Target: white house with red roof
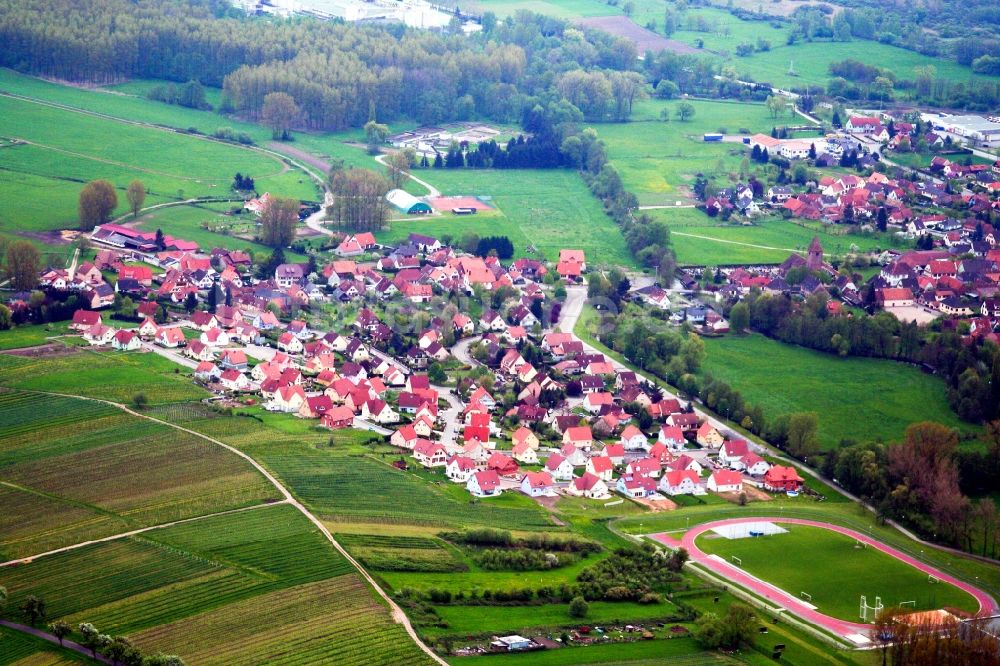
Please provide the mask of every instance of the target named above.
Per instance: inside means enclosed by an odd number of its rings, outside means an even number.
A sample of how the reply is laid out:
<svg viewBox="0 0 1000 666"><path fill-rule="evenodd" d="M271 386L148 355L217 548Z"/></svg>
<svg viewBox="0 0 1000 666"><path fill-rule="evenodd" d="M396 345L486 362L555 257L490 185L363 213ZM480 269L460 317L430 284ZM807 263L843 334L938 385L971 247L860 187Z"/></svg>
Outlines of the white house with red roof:
<svg viewBox="0 0 1000 666"><path fill-rule="evenodd" d="M119 351L133 351L141 348L141 341L134 330L118 330L115 334L111 343L113 348Z"/></svg>
<svg viewBox="0 0 1000 666"><path fill-rule="evenodd" d="M302 341L291 332L285 331L278 337L277 344L277 348L280 350L290 354L297 354L303 351Z"/></svg>
<svg viewBox="0 0 1000 666"><path fill-rule="evenodd" d="M619 443L627 450L635 451L638 450L649 450L649 440L636 425L628 424L619 437Z"/></svg>
<svg viewBox="0 0 1000 666"><path fill-rule="evenodd" d="M624 464L625 450L624 446L621 444L609 444L604 447L601 454L611 459L614 465L619 465Z"/></svg>
<svg viewBox="0 0 1000 666"><path fill-rule="evenodd" d="M765 474L763 478L763 486L766 490L777 492L799 491L803 483L803 479L799 475L793 467L787 466L773 465Z"/></svg>
<svg viewBox="0 0 1000 666"><path fill-rule="evenodd" d="M95 325L102 323L102 315L98 312L80 309L74 312L72 322L69 328L79 331L85 331Z"/></svg>
<svg viewBox="0 0 1000 666"><path fill-rule="evenodd" d="M682 454L666 466L667 471L692 471L700 476L703 470L702 465L697 460L686 454Z"/></svg>
<svg viewBox="0 0 1000 666"><path fill-rule="evenodd" d="M361 404L360 414L362 418L373 421L380 424L389 424L399 422L399 415L381 399L370 399Z"/></svg>
<svg viewBox="0 0 1000 666"><path fill-rule="evenodd" d="M573 479L566 489L567 494L593 499L605 499L610 497L610 492L607 482L595 475L588 472L579 477Z"/></svg>
<svg viewBox="0 0 1000 666"><path fill-rule="evenodd" d="M586 394L582 403L584 409L593 414L597 414L601 412L602 408L613 405L613 394L603 391L599 391Z"/></svg>
<svg viewBox="0 0 1000 666"><path fill-rule="evenodd" d="M662 471L662 467L659 461L652 458L641 458L630 461L626 467L625 473L628 475L656 478L660 477Z"/></svg>
<svg viewBox="0 0 1000 666"><path fill-rule="evenodd" d="M433 467L446 466L448 459L447 453L441 444L427 440L420 440L414 447L413 452L413 456L418 463L425 467L429 468Z"/></svg>
<svg viewBox="0 0 1000 666"><path fill-rule="evenodd" d="M549 472L556 481L568 481L573 478L574 470L573 465L563 456L559 453L554 453L545 461L545 470Z"/></svg>
<svg viewBox="0 0 1000 666"><path fill-rule="evenodd" d="M706 483L707 489L718 493L733 492L741 492L743 488L742 476L739 472L731 470L715 470L709 477Z"/></svg>
<svg viewBox="0 0 1000 666"><path fill-rule="evenodd" d="M272 400L268 403L268 407L273 410L288 413L297 413L306 401L306 395L304 389L298 385L291 384L289 385L281 386L274 392Z"/></svg>
<svg viewBox="0 0 1000 666"><path fill-rule="evenodd" d="M752 476L763 476L767 472L771 465L761 457L753 452L749 452L736 463L732 467L745 473Z"/></svg>
<svg viewBox="0 0 1000 666"><path fill-rule="evenodd" d="M613 481L614 464L610 458L602 455L590 457L586 464L586 472L593 474L606 482Z"/></svg>
<svg viewBox="0 0 1000 666"><path fill-rule="evenodd" d="M726 440L719 449L718 458L720 464L727 467L731 467L736 463L738 463L743 456L750 452L748 442L743 439Z"/></svg>
<svg viewBox="0 0 1000 666"><path fill-rule="evenodd" d="M668 471L660 481L658 488L666 494L672 496L686 494L694 494L698 492L700 488L700 479L695 472L688 470L681 470L679 471Z"/></svg>
<svg viewBox="0 0 1000 666"><path fill-rule="evenodd" d="M616 484L616 490L620 493L631 498L644 498L656 493L657 485L656 480L649 477L634 475L622 475L618 480Z"/></svg>
<svg viewBox="0 0 1000 666"><path fill-rule="evenodd" d="M682 450L685 448L687 441L681 428L674 425L665 425L661 427L657 440L657 442L664 444L668 448L672 450Z"/></svg>
<svg viewBox="0 0 1000 666"><path fill-rule="evenodd" d="M473 473L469 479L466 485L467 490L474 496L479 497L492 497L499 496L502 492L499 475L494 470L484 470Z"/></svg>
<svg viewBox="0 0 1000 666"><path fill-rule="evenodd" d="M155 339L156 344L166 348L175 348L183 345L187 342L183 332L179 327L161 327L157 332Z"/></svg>
<svg viewBox="0 0 1000 666"><path fill-rule="evenodd" d="M550 496L554 494L556 485L551 475L546 471L541 471L537 472L529 472L525 474L521 482L520 488L521 492L531 497Z"/></svg>
<svg viewBox="0 0 1000 666"><path fill-rule="evenodd" d="M223 371L219 378L219 382L224 389L231 391L244 391L250 389L250 381L244 374L234 369Z"/></svg>
<svg viewBox="0 0 1000 666"><path fill-rule="evenodd" d="M478 469L477 463L469 457L460 455L455 455L448 459L446 463L445 470L446 476L455 483L467 483L472 474Z"/></svg>

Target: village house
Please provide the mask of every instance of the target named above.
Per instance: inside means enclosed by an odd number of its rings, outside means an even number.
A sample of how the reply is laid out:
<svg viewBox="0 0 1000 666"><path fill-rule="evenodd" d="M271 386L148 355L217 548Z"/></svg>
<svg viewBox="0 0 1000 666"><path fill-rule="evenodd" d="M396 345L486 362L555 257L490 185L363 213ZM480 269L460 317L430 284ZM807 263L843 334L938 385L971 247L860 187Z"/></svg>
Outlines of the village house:
<svg viewBox="0 0 1000 666"><path fill-rule="evenodd" d="M492 497L499 496L502 492L500 484L500 479L496 472L491 470L484 470L473 473L469 479L466 486L468 491L475 497Z"/></svg>
<svg viewBox="0 0 1000 666"><path fill-rule="evenodd" d="M350 408L343 406L335 406L322 416L321 421L321 426L328 429L339 429L353 427L354 413Z"/></svg>
<svg viewBox="0 0 1000 666"><path fill-rule="evenodd" d="M639 499L648 497L656 493L657 485L656 480L648 477L634 475L622 475L618 480L616 484L616 490L627 497L635 499Z"/></svg>
<svg viewBox="0 0 1000 666"><path fill-rule="evenodd" d="M800 490L804 481L793 467L787 466L774 465L768 469L763 478L763 487L767 490L774 492L796 492Z"/></svg>
<svg viewBox="0 0 1000 666"><path fill-rule="evenodd" d="M606 482L610 482L613 478L614 468L614 464L611 459L605 456L591 456L586 463L586 472L594 475Z"/></svg>
<svg viewBox="0 0 1000 666"><path fill-rule="evenodd" d="M441 444L425 440L421 440L414 446L413 453L413 457L418 463L427 468L446 466L448 458L447 452Z"/></svg>
<svg viewBox="0 0 1000 666"><path fill-rule="evenodd" d="M696 439L697 443L701 446L716 449L720 447L725 440L715 427L707 422L700 426L697 432Z"/></svg>
<svg viewBox="0 0 1000 666"><path fill-rule="evenodd" d="M545 470L549 472L556 481L569 481L573 478L574 470L572 463L559 453L554 453L545 461Z"/></svg>
<svg viewBox="0 0 1000 666"><path fill-rule="evenodd" d="M521 492L531 497L535 497L552 495L556 486L552 477L547 471L541 471L537 472L529 472L525 474L521 482L520 487Z"/></svg>
<svg viewBox="0 0 1000 666"><path fill-rule="evenodd" d="M658 488L666 494L672 496L686 494L696 494L700 488L700 480L698 476L695 472L688 470L679 470L677 471L668 471L661 479Z"/></svg>
<svg viewBox="0 0 1000 666"><path fill-rule="evenodd" d="M445 470L446 475L451 481L464 484L467 483L472 474L478 469L477 463L469 457L460 455L456 455L449 458L446 463Z"/></svg>
<svg viewBox="0 0 1000 666"><path fill-rule="evenodd" d="M715 470L709 477L706 483L708 490L719 493L730 492L741 492L743 487L742 476L739 472L731 470Z"/></svg>
<svg viewBox="0 0 1000 666"><path fill-rule="evenodd" d="M592 499L605 499L610 497L609 488L606 481L591 473L585 473L580 477L574 478L566 488L567 494Z"/></svg>

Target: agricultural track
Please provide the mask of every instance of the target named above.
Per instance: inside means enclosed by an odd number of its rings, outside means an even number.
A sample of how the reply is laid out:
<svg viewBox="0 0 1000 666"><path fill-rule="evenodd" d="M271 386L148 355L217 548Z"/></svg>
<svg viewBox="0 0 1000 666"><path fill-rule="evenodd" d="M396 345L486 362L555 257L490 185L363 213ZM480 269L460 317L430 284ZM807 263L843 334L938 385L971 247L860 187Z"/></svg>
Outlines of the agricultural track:
<svg viewBox="0 0 1000 666"><path fill-rule="evenodd" d="M82 542L37 554L0 563L0 568L26 563L36 559L66 552L92 545L116 540L133 536L147 532L219 516L286 504L287 500L275 501L277 502L264 503L251 506L174 521L137 529L97 539ZM6 486L17 489L21 487L9 483L0 481L0 485Z"/></svg>
<svg viewBox="0 0 1000 666"><path fill-rule="evenodd" d="M68 394L40 391L19 391L25 393L72 398L111 406L135 417L151 421L189 434L221 447L246 460L282 494L284 503L292 505L304 515L325 537L344 558L352 565L383 600L391 610L393 620L404 627L407 633L420 649L436 663L442 666L448 666L447 662L439 656L420 639L404 611L379 585L369 573L341 545L323 523L295 498L285 486L263 466L252 457L232 446L198 432L133 410L123 404L103 399Z"/></svg>

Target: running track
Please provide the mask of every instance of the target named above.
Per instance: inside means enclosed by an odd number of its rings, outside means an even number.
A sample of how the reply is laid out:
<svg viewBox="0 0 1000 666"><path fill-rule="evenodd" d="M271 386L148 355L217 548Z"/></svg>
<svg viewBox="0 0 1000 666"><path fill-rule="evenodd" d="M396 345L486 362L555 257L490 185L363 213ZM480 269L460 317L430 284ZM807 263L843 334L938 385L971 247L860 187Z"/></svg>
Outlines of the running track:
<svg viewBox="0 0 1000 666"><path fill-rule="evenodd" d="M979 604L981 612L994 613L998 607L996 601L985 592L868 536L850 529L818 521L773 517L755 517L721 520L699 525L687 531L679 541L663 533L648 536L672 548L683 546L690 553L690 560L739 585L754 592L758 596L786 609L805 620L830 632L856 643L858 635L867 636L870 625L842 620L822 614L783 590L751 575L736 566L709 556L698 548L696 541L698 536L717 527L750 522L768 522L803 525L828 529L856 539L945 582L949 583L973 596Z"/></svg>

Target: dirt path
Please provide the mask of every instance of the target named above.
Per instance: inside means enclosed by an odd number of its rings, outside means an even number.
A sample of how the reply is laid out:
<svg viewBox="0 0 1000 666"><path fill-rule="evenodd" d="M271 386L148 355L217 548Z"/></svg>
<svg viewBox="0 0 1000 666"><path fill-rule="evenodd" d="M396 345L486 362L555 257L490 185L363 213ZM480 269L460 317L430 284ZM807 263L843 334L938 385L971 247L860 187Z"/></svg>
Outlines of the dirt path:
<svg viewBox="0 0 1000 666"><path fill-rule="evenodd" d="M440 197L441 193L437 188L423 180L415 176L411 173L407 174L410 179L425 187L428 191L427 197L432 198ZM382 154L373 158L381 165L385 166L386 155Z"/></svg>
<svg viewBox="0 0 1000 666"><path fill-rule="evenodd" d="M4 620L0 620L0 625L19 632L25 633L58 646L60 645L59 640L53 635L47 632L25 625ZM86 656L91 659L94 659L93 653L88 649L79 644L69 640L65 640L61 644L63 648L71 650ZM96 660L100 663L112 665L112 661L102 655L98 654Z"/></svg>
<svg viewBox="0 0 1000 666"><path fill-rule="evenodd" d="M133 536L147 532L214 517L285 504L287 500L266 503L189 518L137 529L93 540L83 542L36 554L0 563L0 568L31 562L37 559L78 549L90 545L112 541ZM0 485L17 488L14 484L0 481Z"/></svg>
<svg viewBox="0 0 1000 666"><path fill-rule="evenodd" d="M801 251L794 249L768 246L715 238L694 234L672 231L673 235L685 237L690 237L710 241L741 246L768 250L785 251L796 253Z"/></svg>
<svg viewBox="0 0 1000 666"><path fill-rule="evenodd" d="M325 174L329 172L332 164L312 154L287 144L275 141L271 141L266 144L270 150L293 157L320 170Z"/></svg>
<svg viewBox="0 0 1000 666"><path fill-rule="evenodd" d="M384 601L390 609L393 620L403 626L409 636L426 655L442 666L448 666L447 662L438 655L420 639L404 611L379 585L374 579L343 547L333 536L327 527L299 501L292 494L283 484L262 465L249 455L232 446L191 429L135 411L123 404L107 400L70 394L40 391L20 391L27 393L67 397L109 405L133 416L160 424L202 439L225 449L247 461L282 494L284 501L298 509L308 520L314 524L339 553L343 557L350 563Z"/></svg>

